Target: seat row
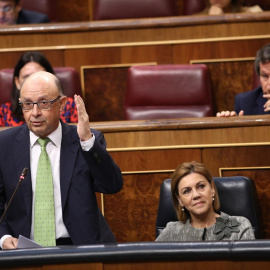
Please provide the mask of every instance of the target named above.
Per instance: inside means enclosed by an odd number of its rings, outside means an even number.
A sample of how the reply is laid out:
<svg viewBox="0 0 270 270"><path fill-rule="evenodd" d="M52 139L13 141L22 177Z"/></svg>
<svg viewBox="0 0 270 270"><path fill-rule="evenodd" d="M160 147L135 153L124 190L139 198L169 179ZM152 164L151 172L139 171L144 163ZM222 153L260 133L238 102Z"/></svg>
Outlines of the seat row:
<svg viewBox="0 0 270 270"><path fill-rule="evenodd" d="M213 111L212 92L209 71L206 65L202 64L186 65L181 64L177 65L159 65L133 66L128 69L126 95L125 93L124 116L125 120L135 120L156 119L206 117L213 116ZM73 67L57 67L53 69L61 82L66 96L72 97L76 94L82 95L81 85L78 72ZM12 86L13 69L2 69L0 72L0 104L10 102L10 90ZM254 70L253 81L253 88L259 87L260 83L258 77Z"/></svg>
<svg viewBox="0 0 270 270"><path fill-rule="evenodd" d="M93 16L94 20L126 19L131 18L143 18L158 17L175 16L180 14L177 10L177 0L128 0L130 1L123 0L94 0L93 11ZM41 12L47 14L51 21L55 22L59 21L58 11L56 9L54 0L41 0L37 1L27 0L21 0L21 5L23 9L27 9L36 11ZM183 0L183 15L192 15L203 10L205 7L205 1L201 0ZM270 8L268 0L244 0L244 5L260 5L263 10L267 10Z"/></svg>

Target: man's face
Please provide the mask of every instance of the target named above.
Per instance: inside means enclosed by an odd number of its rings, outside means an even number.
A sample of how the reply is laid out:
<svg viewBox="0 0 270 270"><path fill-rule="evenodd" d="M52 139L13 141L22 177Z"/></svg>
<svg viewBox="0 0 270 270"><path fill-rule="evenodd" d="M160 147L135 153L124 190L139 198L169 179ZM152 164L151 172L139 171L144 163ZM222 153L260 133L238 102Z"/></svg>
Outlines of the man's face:
<svg viewBox="0 0 270 270"><path fill-rule="evenodd" d="M264 64L260 63L260 80L262 88L264 94L270 94L270 63L268 63Z"/></svg>
<svg viewBox="0 0 270 270"><path fill-rule="evenodd" d="M0 25L11 25L16 24L19 12L21 8L19 4L15 5L15 1L14 0L10 0L4 1L6 0L0 0Z"/></svg>
<svg viewBox="0 0 270 270"><path fill-rule="evenodd" d="M66 102L66 97L61 97L53 103L50 108L45 110L40 108L35 103L33 109L29 110L23 110L24 117L28 127L33 133L40 137L46 137L54 131L55 131L59 124L60 112L64 107ZM56 99L59 95L59 92L54 80L54 76L52 74L43 71L37 72L27 78L21 89L21 95L20 102L38 102L52 100Z"/></svg>

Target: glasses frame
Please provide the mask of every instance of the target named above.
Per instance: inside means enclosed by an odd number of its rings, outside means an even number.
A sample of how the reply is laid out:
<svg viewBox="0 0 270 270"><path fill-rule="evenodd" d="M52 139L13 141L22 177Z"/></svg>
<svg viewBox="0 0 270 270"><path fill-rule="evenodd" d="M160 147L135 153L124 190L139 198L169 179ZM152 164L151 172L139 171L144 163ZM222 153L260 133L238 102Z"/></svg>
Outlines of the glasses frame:
<svg viewBox="0 0 270 270"><path fill-rule="evenodd" d="M34 107L35 103L37 105L40 110L47 110L51 108L53 104L54 103L60 98L61 98L60 94L58 97L52 100L44 100L36 102L22 102L20 101L19 103L23 111L29 111L34 109ZM40 103L42 103L43 102L49 102L49 107L47 108L42 108L40 107ZM33 106L31 109L24 109L23 106L25 103L32 104Z"/></svg>

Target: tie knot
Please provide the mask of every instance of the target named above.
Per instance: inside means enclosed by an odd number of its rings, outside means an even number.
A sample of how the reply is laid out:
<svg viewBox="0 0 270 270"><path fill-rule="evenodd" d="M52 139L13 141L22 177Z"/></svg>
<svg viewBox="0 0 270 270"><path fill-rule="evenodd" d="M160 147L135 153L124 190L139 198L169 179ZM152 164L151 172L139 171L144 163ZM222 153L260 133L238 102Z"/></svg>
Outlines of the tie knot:
<svg viewBox="0 0 270 270"><path fill-rule="evenodd" d="M46 137L47 138L40 138L39 137L38 142L43 149L44 146L45 148L47 144L50 140L50 139Z"/></svg>

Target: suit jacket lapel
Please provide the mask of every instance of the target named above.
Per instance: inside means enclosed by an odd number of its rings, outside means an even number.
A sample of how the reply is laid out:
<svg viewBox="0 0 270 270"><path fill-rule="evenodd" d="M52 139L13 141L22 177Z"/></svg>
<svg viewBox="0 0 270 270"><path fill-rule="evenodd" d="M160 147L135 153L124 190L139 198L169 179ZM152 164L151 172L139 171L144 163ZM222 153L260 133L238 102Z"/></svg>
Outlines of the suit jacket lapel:
<svg viewBox="0 0 270 270"><path fill-rule="evenodd" d="M31 220L32 208L32 186L30 168L30 143L29 130L28 128L25 124L15 138L14 143L14 151L13 149L14 157L15 161L16 173L18 176L18 180L21 173L24 168L26 167L30 170L29 171L26 177L22 183L20 185L20 189L22 189L24 194L24 198L26 206L28 216L29 216Z"/></svg>
<svg viewBox="0 0 270 270"><path fill-rule="evenodd" d="M72 176L75 165L78 149L79 151L79 140L76 129L66 124L62 123L62 140L61 144L60 165L60 180L61 192L62 208L64 209Z"/></svg>

